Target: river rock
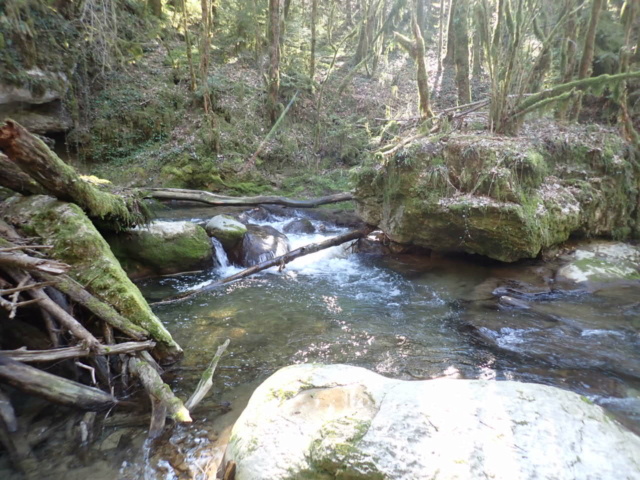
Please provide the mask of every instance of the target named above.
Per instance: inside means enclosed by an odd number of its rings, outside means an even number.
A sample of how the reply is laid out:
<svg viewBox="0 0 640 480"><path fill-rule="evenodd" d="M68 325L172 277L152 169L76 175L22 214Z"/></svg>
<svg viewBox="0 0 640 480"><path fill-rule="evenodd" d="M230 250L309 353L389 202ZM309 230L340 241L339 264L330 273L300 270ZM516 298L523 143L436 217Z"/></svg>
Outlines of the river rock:
<svg viewBox="0 0 640 480"><path fill-rule="evenodd" d="M392 241L421 246L439 252L462 252L478 254L506 262L535 257L543 250L567 240L570 235L636 237L640 235L639 193L640 187L640 169L629 153L624 141L615 131L597 127L593 132L570 132L569 139L542 131L533 132L530 137L521 136L515 139L463 134L451 134L438 141L428 137L409 144L385 161L384 166L374 165L361 170L356 185L357 211L364 221L383 230Z"/></svg>
<svg viewBox="0 0 640 480"><path fill-rule="evenodd" d="M145 227L141 227L107 238L114 253L128 273L135 278L155 274L168 274L177 273L204 268L212 265L213 259L213 251L210 239L204 229L198 225L187 221L176 222L156 221Z"/></svg>
<svg viewBox="0 0 640 480"><path fill-rule="evenodd" d="M630 280L640 280L640 248L626 243L616 242L605 242L601 241L582 245L572 253L570 263L560 268L556 277L557 282L564 282L568 281L577 283L592 282L608 282L625 279Z"/></svg>
<svg viewBox="0 0 640 480"><path fill-rule="evenodd" d="M289 243L288 238L284 234L269 226L260 226L249 224L247 227L247 232L243 235L242 243L234 248L230 253L230 259L235 263L247 267L253 266L276 257L283 255L289 251Z"/></svg>
<svg viewBox="0 0 640 480"><path fill-rule="evenodd" d="M238 245L247 231L247 227L245 225L229 215L218 215L214 217L206 224L205 229L209 236L215 237L223 245L224 249L228 251Z"/></svg>
<svg viewBox="0 0 640 480"><path fill-rule="evenodd" d="M303 218L298 218L300 219L295 219L288 223L282 228L285 233L304 234L311 234L316 232L315 226L313 224L309 219Z"/></svg>
<svg viewBox="0 0 640 480"><path fill-rule="evenodd" d="M529 383L442 379L422 381L405 381L386 378L362 368L344 365L321 365L305 364L283 368L266 380L255 392L233 429L224 460L237 463L236 480L333 479L467 479L488 478L509 480L529 478L578 479L640 479L640 438L610 419L602 409L577 394L553 387Z"/></svg>

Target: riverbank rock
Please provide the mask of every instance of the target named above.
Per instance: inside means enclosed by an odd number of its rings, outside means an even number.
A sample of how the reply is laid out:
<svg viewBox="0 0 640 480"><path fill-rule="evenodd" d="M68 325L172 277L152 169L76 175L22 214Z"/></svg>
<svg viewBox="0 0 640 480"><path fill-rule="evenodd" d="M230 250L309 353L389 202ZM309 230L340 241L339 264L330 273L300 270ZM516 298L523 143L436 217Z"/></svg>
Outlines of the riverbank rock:
<svg viewBox="0 0 640 480"><path fill-rule="evenodd" d="M187 221L174 222L156 221L145 227L139 227L107 238L114 253L127 273L133 277L141 277L150 275L171 274L211 267L213 260L213 251L210 239L204 229L198 225Z"/></svg>
<svg viewBox="0 0 640 480"><path fill-rule="evenodd" d="M235 263L247 267L253 266L276 257L283 255L289 251L289 243L288 238L284 234L269 226L260 226L249 224L240 244L228 253L230 258Z"/></svg>
<svg viewBox="0 0 640 480"><path fill-rule="evenodd" d="M318 365L306 364L287 367L278 371L258 388L233 429L224 460L237 462L236 480L323 479L428 479L432 478L461 479L491 478L509 480L528 478L581 479L640 479L640 439L610 419L603 410L579 395L552 387L527 383L444 379L412 382L389 379L359 367L340 365Z"/></svg>
<svg viewBox="0 0 640 480"><path fill-rule="evenodd" d="M243 223L228 215L216 215L206 224L205 229L208 235L216 238L227 251L232 249L237 245L238 245L247 231L247 227Z"/></svg>
<svg viewBox="0 0 640 480"><path fill-rule="evenodd" d="M620 242L594 242L581 245L571 254L571 262L560 268L556 276L557 282L574 282L578 283L591 282L610 282L620 280L640 280L640 247Z"/></svg>
<svg viewBox="0 0 640 480"><path fill-rule="evenodd" d="M526 137L510 138L479 135L450 134L436 141L433 137L418 140L406 146L381 165L371 165L360 172L356 186L357 210L363 220L382 229L392 241L425 247L435 251L475 253L506 262L535 257L544 249L565 241L573 234L592 236L614 236L618 238L637 238L640 234L640 168L624 142L616 132L595 126L588 131L579 127L561 130L557 127L534 130Z"/></svg>
<svg viewBox="0 0 640 480"><path fill-rule="evenodd" d="M288 223L282 228L285 233L302 234L311 234L316 232L316 228L310 220L305 218L299 218L293 220Z"/></svg>

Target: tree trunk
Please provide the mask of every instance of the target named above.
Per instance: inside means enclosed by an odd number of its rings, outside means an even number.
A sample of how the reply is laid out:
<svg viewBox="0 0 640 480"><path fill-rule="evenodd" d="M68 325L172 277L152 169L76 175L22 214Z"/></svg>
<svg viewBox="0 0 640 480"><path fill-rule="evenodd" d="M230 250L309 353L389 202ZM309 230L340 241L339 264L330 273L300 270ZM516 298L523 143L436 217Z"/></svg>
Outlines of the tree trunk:
<svg viewBox="0 0 640 480"><path fill-rule="evenodd" d="M592 6L588 30L585 39L584 47L578 74L578 79L585 79L590 73L593 61L596 30L603 4L605 0L592 0Z"/></svg>
<svg viewBox="0 0 640 480"><path fill-rule="evenodd" d="M311 44L310 59L309 74L312 86L314 81L315 75L315 66L316 44L316 33L318 10L318 0L312 0L311 11Z"/></svg>
<svg viewBox="0 0 640 480"><path fill-rule="evenodd" d="M160 0L147 0L147 5L152 14L153 15L158 18L162 18L162 1Z"/></svg>
<svg viewBox="0 0 640 480"><path fill-rule="evenodd" d="M471 102L471 96L469 78L469 46L468 23L468 0L456 0L455 19L454 17L453 27L455 31L454 47L455 49L454 58L456 69L456 82L458 93L458 105L465 105Z"/></svg>
<svg viewBox="0 0 640 480"><path fill-rule="evenodd" d="M424 42L418 21L417 7L421 2L418 0L416 6L416 13L413 17L412 22L412 28L415 40L415 44L417 71L417 79L419 98L419 107L421 118L428 118L433 117L433 113L430 104L428 78L425 55L426 55Z"/></svg>
<svg viewBox="0 0 640 480"><path fill-rule="evenodd" d="M437 55L437 70L439 74L442 69L442 55L443 43L444 23L446 19L446 14L445 16L446 8L446 0L440 0L439 30L438 38Z"/></svg>
<svg viewBox="0 0 640 480"><path fill-rule="evenodd" d="M455 12L457 5L458 0L451 0L450 4L448 21L447 38L447 51L445 56L443 60L443 65L454 65L455 49L455 32L454 21L456 13Z"/></svg>
<svg viewBox="0 0 640 480"><path fill-rule="evenodd" d="M277 121L279 114L279 101L280 73L280 4L281 0L269 0L269 59L268 82L268 93L267 108L270 121L272 125Z"/></svg>
<svg viewBox="0 0 640 480"><path fill-rule="evenodd" d="M116 230L131 227L145 222L147 217L144 208L135 197L128 197L117 195L101 190L79 176L73 168L66 164L39 139L27 131L24 127L13 121L7 120L4 126L0 127L0 146L11 161L32 179L37 181L46 192L61 200L74 202L86 211L89 216L95 219L104 220L104 226Z"/></svg>

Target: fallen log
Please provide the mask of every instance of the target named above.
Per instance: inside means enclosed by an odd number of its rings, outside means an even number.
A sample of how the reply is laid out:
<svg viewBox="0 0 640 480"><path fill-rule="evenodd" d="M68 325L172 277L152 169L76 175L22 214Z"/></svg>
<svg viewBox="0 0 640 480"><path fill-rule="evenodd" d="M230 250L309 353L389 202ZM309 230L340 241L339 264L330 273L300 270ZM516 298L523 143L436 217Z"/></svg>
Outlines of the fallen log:
<svg viewBox="0 0 640 480"><path fill-rule="evenodd" d="M0 185L18 193L29 195L30 194L44 194L45 192L44 188L38 184L38 183L25 173L4 154L0 151Z"/></svg>
<svg viewBox="0 0 640 480"><path fill-rule="evenodd" d="M126 196L105 191L98 188L78 175L74 168L64 163L46 144L15 121L6 120L4 125L0 127L0 146L10 161L29 177L34 180L49 194L61 200L74 202L86 211L90 217L105 220L105 226L118 230L144 223L147 219L146 210L135 195Z"/></svg>
<svg viewBox="0 0 640 480"><path fill-rule="evenodd" d="M133 323L119 313L110 305L100 300L85 289L77 282L70 277L66 275L55 276L43 273L40 273L36 276L49 282L75 302L83 306L112 327L119 330L133 339L138 340L143 340L149 337L147 330Z"/></svg>
<svg viewBox="0 0 640 480"><path fill-rule="evenodd" d="M115 397L96 388L90 387L40 370L2 355L0 355L0 379L23 392L44 398L51 402L67 406L71 406L86 410L100 410L110 408L119 403Z"/></svg>
<svg viewBox="0 0 640 480"><path fill-rule="evenodd" d="M128 366L131 372L140 379L141 383L152 400L152 404L156 409L158 404L153 402L158 401L166 407L167 414L174 420L178 422L188 423L193 421L192 420L188 410L180 399L173 394L169 386L165 384L156 370L148 363L140 358L134 357L130 357ZM152 423L158 421L152 418Z"/></svg>
<svg viewBox="0 0 640 480"><path fill-rule="evenodd" d="M86 357L94 355L91 351L80 346L68 347L45 350L25 350L21 349L15 350L0 350L0 356L25 363L52 362L81 357ZM149 340L141 342L124 342L119 344L105 345L101 345L98 355L112 355L129 353L133 353L154 348L155 342Z"/></svg>
<svg viewBox="0 0 640 480"><path fill-rule="evenodd" d="M215 206L253 206L265 204L281 205L296 208L314 208L322 205L349 201L354 199L354 195L348 192L335 194L308 200L299 200L276 196L235 197L218 195L205 191L170 188L150 188L145 190L145 198L153 198L159 200L171 200L190 201L204 203Z"/></svg>
<svg viewBox="0 0 640 480"><path fill-rule="evenodd" d="M261 263L199 289L190 291L183 294L153 303L155 305L173 303L179 301L185 300L201 293L213 290L220 286L230 282L244 278L277 265L282 270L286 264L300 257L307 255L354 240L365 237L375 229L368 226L363 229L352 231L342 235L328 239L319 243L314 243L298 248L283 255Z"/></svg>

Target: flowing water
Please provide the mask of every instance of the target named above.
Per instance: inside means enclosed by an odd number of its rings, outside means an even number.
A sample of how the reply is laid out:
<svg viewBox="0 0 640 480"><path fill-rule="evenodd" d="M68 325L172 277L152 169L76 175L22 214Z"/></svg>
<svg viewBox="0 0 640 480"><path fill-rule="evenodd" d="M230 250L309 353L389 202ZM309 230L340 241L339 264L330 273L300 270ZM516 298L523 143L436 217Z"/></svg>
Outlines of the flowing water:
<svg viewBox="0 0 640 480"><path fill-rule="evenodd" d="M531 280L536 264L503 265L473 261L469 258L434 258L415 256L382 256L352 253L350 247L339 246L297 259L280 272L274 268L183 302L155 307L155 311L185 350L185 359L170 371L168 378L179 395L186 399L217 348L227 337L232 341L220 364L210 396L194 411L195 424L177 428L153 454L141 444L146 427L128 430L125 436L139 439L128 443L120 440L106 461L120 473L103 478L204 478L221 451L214 444L241 411L253 389L278 368L299 362L344 363L365 367L386 376L411 380L444 377L526 381L547 384L575 391L604 406L623 423L640 433L640 328L640 281L592 291L576 290L532 297L533 311L503 308L482 292L482 285ZM150 302L201 286L241 270L229 264L219 244L215 244L217 265L207 272L143 281L140 287ZM341 229L314 220L320 234L288 235L293 248L343 233ZM196 221L213 216L212 210L180 213ZM262 221L280 230L290 218L272 217ZM117 428L105 431L104 438L118 434Z"/></svg>

